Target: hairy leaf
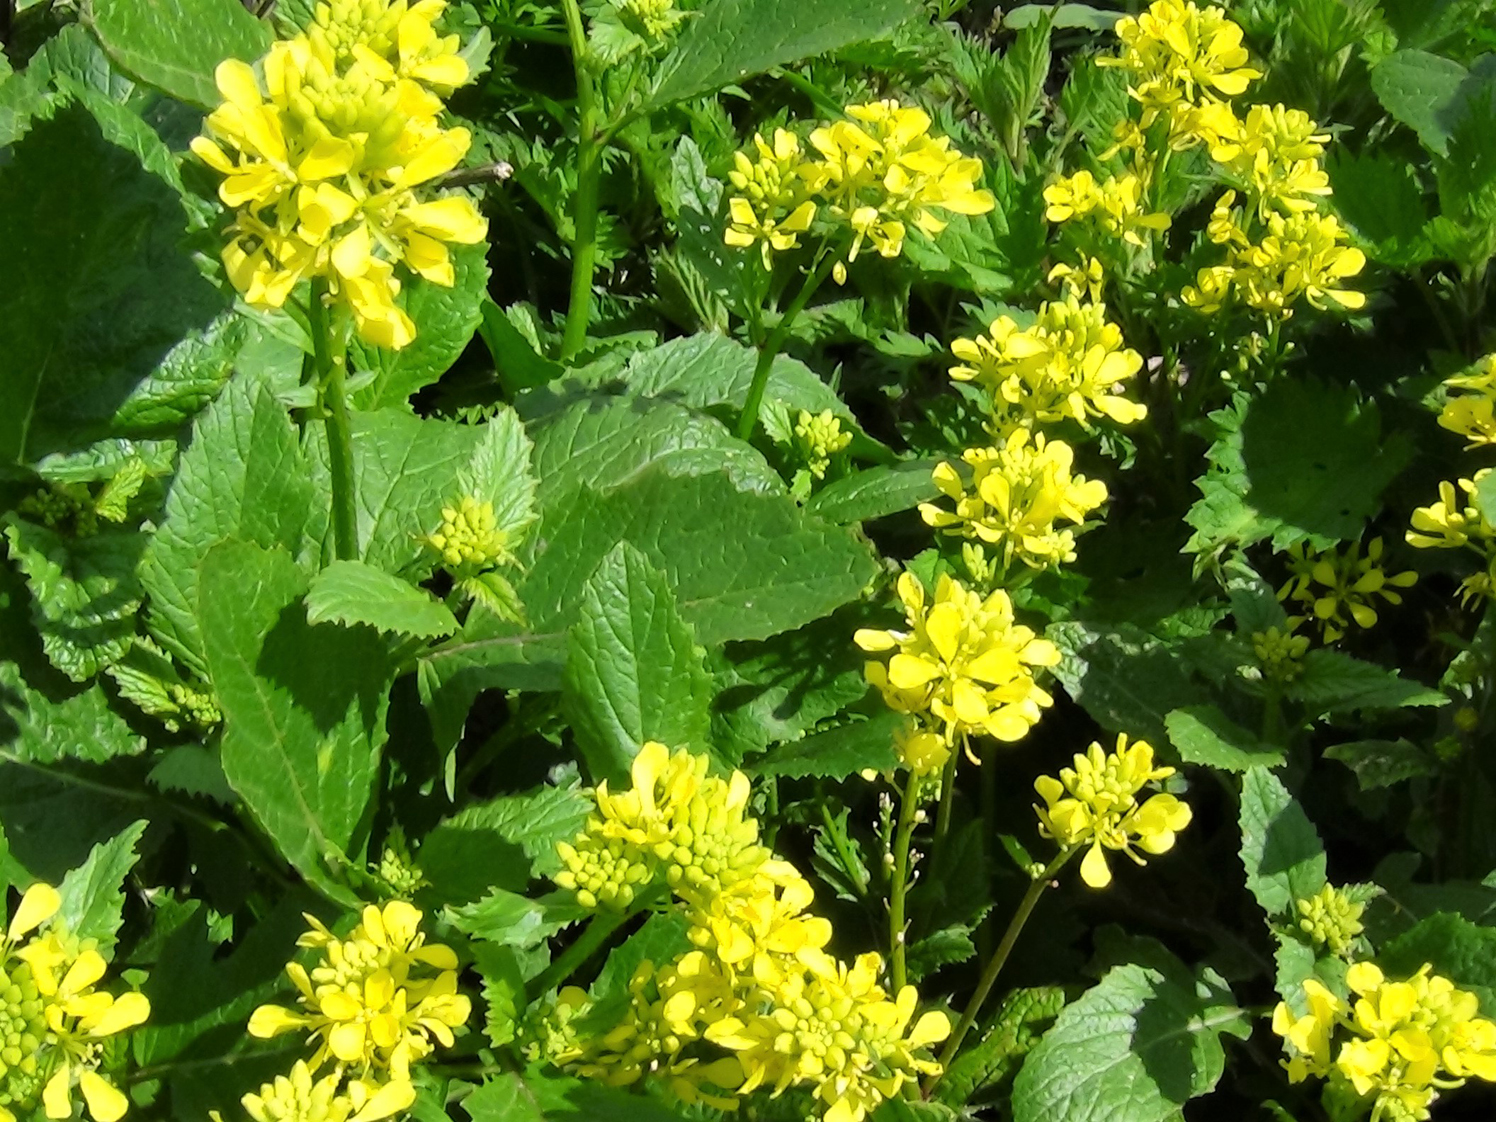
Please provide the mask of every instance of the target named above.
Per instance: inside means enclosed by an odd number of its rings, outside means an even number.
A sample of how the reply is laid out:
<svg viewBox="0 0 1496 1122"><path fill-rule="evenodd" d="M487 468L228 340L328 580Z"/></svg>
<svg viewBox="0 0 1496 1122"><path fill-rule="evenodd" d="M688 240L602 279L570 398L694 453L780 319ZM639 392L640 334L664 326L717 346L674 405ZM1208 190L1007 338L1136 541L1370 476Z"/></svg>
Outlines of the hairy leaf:
<svg viewBox="0 0 1496 1122"><path fill-rule="evenodd" d="M201 109L214 109L221 99L214 80L214 71L221 61L230 57L253 62L266 52L271 37L268 29L235 0L95 0L91 7L93 27L111 58L127 73Z"/></svg>
<svg viewBox="0 0 1496 1122"><path fill-rule="evenodd" d="M334 561L312 578L306 601L308 622L315 624L331 621L347 624L367 624L382 632L428 638L448 635L458 629L457 620L443 603L424 590L361 561Z"/></svg>
<svg viewBox="0 0 1496 1122"><path fill-rule="evenodd" d="M1271 919L1291 915L1296 900L1312 896L1326 884L1326 857L1317 832L1299 805L1270 771L1261 767L1248 770L1243 777L1240 816L1242 839L1241 853L1248 887Z"/></svg>

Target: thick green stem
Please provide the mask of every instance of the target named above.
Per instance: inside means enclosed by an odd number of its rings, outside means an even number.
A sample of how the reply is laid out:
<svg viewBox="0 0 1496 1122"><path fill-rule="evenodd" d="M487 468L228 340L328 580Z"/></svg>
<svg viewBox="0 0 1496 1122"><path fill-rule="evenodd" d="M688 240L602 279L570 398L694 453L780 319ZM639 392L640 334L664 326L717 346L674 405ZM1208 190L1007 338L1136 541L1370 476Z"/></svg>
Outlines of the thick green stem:
<svg viewBox="0 0 1496 1122"><path fill-rule="evenodd" d="M634 914L633 910L622 912L598 911L592 916L582 934L565 949L527 988L534 995L543 994L565 981L592 957L613 934Z"/></svg>
<svg viewBox="0 0 1496 1122"><path fill-rule="evenodd" d="M753 435L772 365L789 334L795 320L830 272L836 261L835 254L824 252L808 274L802 287L786 310L760 350L749 391L740 416L737 433L739 438L746 441Z"/></svg>
<svg viewBox="0 0 1496 1122"><path fill-rule="evenodd" d="M944 841L949 832L952 819L954 799L956 774L960 757L965 749L964 736L960 744L952 743L950 754L942 774L935 832L935 846L937 851Z"/></svg>
<svg viewBox="0 0 1496 1122"><path fill-rule="evenodd" d="M917 815L918 773L911 769L903 791L899 817L894 842L894 865L890 896L890 934L892 987L896 995L907 983L906 899L909 883L911 842Z"/></svg>
<svg viewBox="0 0 1496 1122"><path fill-rule="evenodd" d="M576 155L577 184L573 199L572 271L570 297L561 351L561 360L566 361L580 351L585 342L591 314L592 291L596 260L597 215L601 173L602 143L598 126L596 93L587 64L586 34L577 0L562 0L577 89L578 129Z"/></svg>
<svg viewBox="0 0 1496 1122"><path fill-rule="evenodd" d="M334 331L328 309L326 281L318 280L313 286L309 310L309 323L313 346L313 356L328 444L332 499L332 519L336 559L356 561L358 554L356 500L351 433L346 390L346 360L341 331Z"/></svg>
<svg viewBox="0 0 1496 1122"><path fill-rule="evenodd" d="M939 1057L942 1072L955 1057L964 1038L975 1022L1017 940L1043 893L1049 887L1051 880L1070 859L1076 851L1068 848L1060 853L1031 883L1009 923L996 951L987 964L975 990ZM938 1073L928 1081L924 1089L927 1096L941 1077Z"/></svg>

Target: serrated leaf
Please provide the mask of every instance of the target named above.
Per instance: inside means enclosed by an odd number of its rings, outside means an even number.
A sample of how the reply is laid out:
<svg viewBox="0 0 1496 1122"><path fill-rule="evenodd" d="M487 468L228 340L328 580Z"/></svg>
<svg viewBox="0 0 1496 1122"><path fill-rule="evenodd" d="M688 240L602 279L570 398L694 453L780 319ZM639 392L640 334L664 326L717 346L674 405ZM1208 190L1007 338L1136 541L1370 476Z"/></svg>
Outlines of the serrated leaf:
<svg viewBox="0 0 1496 1122"><path fill-rule="evenodd" d="M1044 1029L1059 1015L1066 1002L1065 991L1058 985L1015 990L1006 996L989 1022L981 1039L960 1053L946 1070L937 1087L938 1100L955 1107L989 1099L1012 1080L1022 1059L1036 1046Z"/></svg>
<svg viewBox="0 0 1496 1122"><path fill-rule="evenodd" d="M345 899L349 893L328 879L325 868L362 860L356 841L377 773L389 684L394 676L382 643L371 629L309 625L301 603L308 581L288 554L234 541L212 547L201 562L198 608L209 674L224 713L225 729L221 752L224 775L285 856L308 880Z"/></svg>
<svg viewBox="0 0 1496 1122"><path fill-rule="evenodd" d="M67 874L58 886L61 903L55 919L72 935L81 940L96 940L101 953L108 959L115 944L116 936L123 921L122 913L124 904L123 881L139 859L135 850L149 823L142 820L134 823L109 841L95 846L85 863Z"/></svg>
<svg viewBox="0 0 1496 1122"><path fill-rule="evenodd" d="M756 775L764 777L781 776L792 778L812 777L842 779L865 770L886 771L896 766L897 758L894 748L894 737L905 721L899 713L883 712L868 720L848 724L776 747L767 756L753 764L750 769Z"/></svg>
<svg viewBox="0 0 1496 1122"><path fill-rule="evenodd" d="M97 764L113 758L139 754L146 749L146 739L130 728L110 707L107 694L98 684L58 698L30 687L14 662L0 660L0 758L27 764L52 765L71 760Z"/></svg>
<svg viewBox="0 0 1496 1122"><path fill-rule="evenodd" d="M1371 244L1370 254L1374 259L1395 265L1413 265L1427 253L1420 245L1424 227L1429 217L1414 164L1394 157L1390 153L1369 151L1358 154L1343 146L1336 146L1325 161L1333 190L1334 207L1361 238Z"/></svg>
<svg viewBox="0 0 1496 1122"><path fill-rule="evenodd" d="M1449 139L1448 111L1467 75L1466 67L1452 60L1420 50L1398 50L1376 65L1371 72L1371 86L1381 104L1395 118L1415 131L1426 148L1440 156L1446 151Z"/></svg>
<svg viewBox="0 0 1496 1122"><path fill-rule="evenodd" d="M1254 735L1233 722L1214 706L1198 706L1171 711L1165 721L1170 740L1184 761L1233 772L1245 772L1255 767L1272 768L1284 763L1284 749L1264 744Z"/></svg>
<svg viewBox="0 0 1496 1122"><path fill-rule="evenodd" d="M1224 1068L1223 1032L1246 1037L1252 1024L1245 1011L1236 1007L1224 982L1207 967L1198 978L1176 961L1167 972L1157 967L1131 964L1114 967L1091 989L1063 1010L1036 1048L1027 1056L1013 1088L1014 1122L1176 1122L1186 1101L1212 1091Z"/></svg>
<svg viewBox="0 0 1496 1122"><path fill-rule="evenodd" d="M349 625L366 624L381 632L427 638L445 636L457 631L458 622L447 607L426 591L361 561L334 561L313 577L306 598L308 623L316 624L331 621Z"/></svg>
<svg viewBox="0 0 1496 1122"><path fill-rule="evenodd" d="M812 497L806 505L808 510L830 521L845 524L867 521L912 509L922 502L935 500L939 495L931 474L939 460L925 459L900 462L894 465L878 465L855 473L828 485Z"/></svg>
<svg viewBox="0 0 1496 1122"><path fill-rule="evenodd" d="M1426 918L1382 948L1376 960L1390 978L1397 979L1410 976L1429 963L1435 973L1451 979L1457 987L1475 992L1479 998L1482 1015L1489 1018L1496 1014L1496 927L1478 925L1458 915L1441 912Z"/></svg>
<svg viewBox="0 0 1496 1122"><path fill-rule="evenodd" d="M496 887L474 903L446 910L449 921L459 930L476 939L523 950L537 947L549 937L582 916L577 908L549 908L542 902Z"/></svg>
<svg viewBox="0 0 1496 1122"><path fill-rule="evenodd" d="M654 87L645 102L649 110L703 94L769 69L824 53L861 40L878 38L920 11L912 0L719 0L701 11L684 26L674 48L659 67Z"/></svg>
<svg viewBox="0 0 1496 1122"><path fill-rule="evenodd" d="M1284 691L1290 699L1301 702L1318 713L1350 712L1354 710L1446 705L1449 700L1442 692L1402 678L1396 671L1357 659L1337 651L1314 649L1305 654L1302 673Z"/></svg>
<svg viewBox="0 0 1496 1122"><path fill-rule="evenodd" d="M474 1122L571 1122L584 1119L588 1122L681 1122L685 1116L642 1095L629 1093L598 1082L548 1074L538 1068L522 1074L507 1073L491 1079L462 1101L462 1106Z"/></svg>
<svg viewBox="0 0 1496 1122"><path fill-rule="evenodd" d="M1421 747L1406 739L1392 740L1364 740L1335 745L1323 751L1324 757L1342 762L1355 773L1360 788L1365 791L1388 787L1409 779L1437 774L1438 762Z"/></svg>
<svg viewBox="0 0 1496 1122"><path fill-rule="evenodd" d="M218 756L208 749L196 744L183 744L168 749L147 775L147 780L162 790L176 791L188 796L207 798L226 806L233 804L236 798L224 775Z"/></svg>
<svg viewBox="0 0 1496 1122"><path fill-rule="evenodd" d="M1062 660L1052 673L1070 695L1107 730L1122 732L1159 744L1169 739L1164 721L1170 711L1207 703L1210 694L1195 678L1196 661L1181 644L1164 642L1134 626L1125 623L1109 634L1072 620L1049 626L1045 634L1062 651Z"/></svg>
<svg viewBox="0 0 1496 1122"><path fill-rule="evenodd" d="M92 26L111 58L122 70L178 99L204 110L216 108L221 99L214 80L214 70L227 57L253 62L267 51L271 38L268 28L233 0L94 0L91 7Z"/></svg>
<svg viewBox="0 0 1496 1122"><path fill-rule="evenodd" d="M579 617L569 631L567 666L563 682L563 705L590 777L596 782L606 779L615 789L627 785L630 766L642 743L657 740L670 748L687 747L699 751L709 748L711 686L691 628L679 615L673 591L664 575L628 543L622 542L606 556L584 586Z"/></svg>
<svg viewBox="0 0 1496 1122"><path fill-rule="evenodd" d="M1240 809L1242 840L1241 856L1246 872L1246 885L1271 919L1292 915L1295 901L1315 895L1326 883L1326 856L1317 832L1301 808L1278 779L1266 768L1255 768L1244 773Z"/></svg>
<svg viewBox="0 0 1496 1122"><path fill-rule="evenodd" d="M475 965L482 983L482 991L485 1010L484 1030L491 1046L500 1049L515 1039L519 1018L525 1003L524 977L513 947L481 943L473 947Z"/></svg>
<svg viewBox="0 0 1496 1122"><path fill-rule="evenodd" d="M419 656L417 663L417 683L438 748L448 752L459 740L469 709L480 692L487 689L510 689L552 692L560 690L566 654L566 636L562 629L543 633L528 631L485 611L470 613L460 633L440 646Z"/></svg>

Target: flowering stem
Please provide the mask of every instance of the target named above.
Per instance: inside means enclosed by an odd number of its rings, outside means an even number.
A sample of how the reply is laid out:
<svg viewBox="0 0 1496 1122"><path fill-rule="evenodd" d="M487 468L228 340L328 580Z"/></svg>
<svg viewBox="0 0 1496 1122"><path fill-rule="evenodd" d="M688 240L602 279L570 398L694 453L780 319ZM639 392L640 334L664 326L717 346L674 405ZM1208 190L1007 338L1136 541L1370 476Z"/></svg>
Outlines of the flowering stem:
<svg viewBox="0 0 1496 1122"><path fill-rule="evenodd" d="M590 318L595 267L598 203L601 173L601 139L599 134L595 90L587 65L586 34L577 0L561 0L576 78L578 118L577 156L577 185L573 197L573 217L572 270L570 296L560 357L564 362L580 351L585 341Z"/></svg>
<svg viewBox="0 0 1496 1122"><path fill-rule="evenodd" d="M635 908L624 912L598 911L592 915L581 935L568 946L527 988L530 993L540 996L563 982L597 952L606 941L635 913Z"/></svg>
<svg viewBox="0 0 1496 1122"><path fill-rule="evenodd" d="M787 338L795 320L830 272L836 261L836 254L823 253L808 274L802 287L786 310L760 350L750 387L739 420L737 434L740 439L747 441L754 432L772 364Z"/></svg>
<svg viewBox="0 0 1496 1122"><path fill-rule="evenodd" d="M917 815L918 773L911 767L902 795L899 818L894 841L894 865L890 896L890 932L892 989L896 995L907 983L906 898L909 880L911 843Z"/></svg>
<svg viewBox="0 0 1496 1122"><path fill-rule="evenodd" d="M335 338L326 300L327 291L326 280L319 279L313 283L309 311L309 326L314 350L313 355L328 443L332 498L332 517L336 558L340 560L356 560L358 555L356 503L351 433L345 383L345 347Z"/></svg>
<svg viewBox="0 0 1496 1122"><path fill-rule="evenodd" d="M942 773L940 794L935 831L935 844L937 848L943 843L950 830L954 799L956 769L965 743L964 738L961 746L952 743L950 754Z"/></svg>
<svg viewBox="0 0 1496 1122"><path fill-rule="evenodd" d="M958 1053L961 1042L974 1023L1026 923L1044 892L1050 885L1052 879L1076 852L1075 847L1064 850L1034 878L1010 921L995 953L988 962L973 994L939 1057L942 1073ZM926 1097L939 1081L938 1073L928 1081L924 1089Z"/></svg>

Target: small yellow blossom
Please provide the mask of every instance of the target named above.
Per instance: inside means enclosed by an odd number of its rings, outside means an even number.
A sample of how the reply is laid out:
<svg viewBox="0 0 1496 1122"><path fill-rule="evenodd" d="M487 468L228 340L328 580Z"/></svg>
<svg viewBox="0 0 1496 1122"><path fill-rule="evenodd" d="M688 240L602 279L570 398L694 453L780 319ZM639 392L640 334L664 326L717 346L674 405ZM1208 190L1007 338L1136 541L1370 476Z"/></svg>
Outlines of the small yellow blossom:
<svg viewBox="0 0 1496 1122"><path fill-rule="evenodd" d="M1204 313L1219 311L1233 292L1249 307L1286 320L1300 298L1321 311L1333 305L1352 310L1365 306L1365 293L1343 287L1346 279L1360 273L1366 263L1363 252L1347 245L1348 234L1335 216L1297 210L1285 216L1275 211L1265 216L1266 234L1256 243L1249 242L1239 214L1229 210L1235 193L1228 192L1218 204L1208 232L1216 243L1229 245L1228 263L1200 269L1195 284L1180 291L1184 303Z"/></svg>
<svg viewBox="0 0 1496 1122"><path fill-rule="evenodd" d="M1043 195L1046 204L1046 219L1052 223L1064 223L1078 220L1092 222L1107 233L1137 247L1146 244L1144 234L1167 230L1172 223L1167 213L1146 211L1143 202L1143 181L1136 173L1130 172L1097 182L1090 171L1082 170L1071 176L1058 178L1045 188Z"/></svg>
<svg viewBox="0 0 1496 1122"><path fill-rule="evenodd" d="M290 1072L262 1085L258 1092L246 1094L241 1101L253 1122L376 1122L403 1112L414 1103L414 1089L407 1083L394 1083L375 1088L354 1079L345 1090L339 1090L344 1076L337 1069L315 1080L305 1061L297 1060Z"/></svg>
<svg viewBox="0 0 1496 1122"><path fill-rule="evenodd" d="M834 457L846 449L851 444L852 434L842 430L840 420L829 408L815 415L805 410L800 410L793 431L797 448L810 474L817 480L823 479Z"/></svg>
<svg viewBox="0 0 1496 1122"><path fill-rule="evenodd" d="M1281 684L1294 681L1302 674L1304 657L1311 645L1308 637L1295 634L1295 630L1302 617L1290 617L1285 627L1271 626L1265 631L1253 633L1250 638L1254 654L1260 665L1264 675L1269 681Z"/></svg>
<svg viewBox="0 0 1496 1122"><path fill-rule="evenodd" d="M804 156L797 135L781 128L774 131L772 145L757 133L753 139L757 160L742 152L735 153L735 167L727 174L731 185L741 193L729 198L729 223L724 238L728 245L744 247L760 244L764 268L772 267L772 254L797 247L799 235L808 231L818 209L812 197L824 181L825 172Z"/></svg>
<svg viewBox="0 0 1496 1122"><path fill-rule="evenodd" d="M1318 162L1330 137L1305 112L1279 104L1251 106L1244 118L1238 118L1229 106L1220 102L1198 112L1195 126L1206 139L1212 158L1219 163L1258 201L1259 212L1264 216L1274 208L1290 211L1312 211L1316 198L1331 194L1328 175Z"/></svg>
<svg viewBox="0 0 1496 1122"><path fill-rule="evenodd" d="M1450 377L1444 381L1445 386L1453 390L1467 390L1473 392L1451 395L1444 404L1438 419L1441 426L1465 437L1468 441L1467 449L1496 443L1496 353L1480 359L1472 373Z"/></svg>
<svg viewBox="0 0 1496 1122"><path fill-rule="evenodd" d="M953 512L928 502L918 507L924 521L933 528L995 546L1006 569L1016 559L1036 570L1075 560L1074 531L1057 527L1062 522L1079 525L1108 498L1105 484L1072 472L1074 450L1066 443L1018 428L998 448L968 449L962 457L972 473L969 486L950 462L942 462L933 471L935 486L955 504Z"/></svg>
<svg viewBox="0 0 1496 1122"><path fill-rule="evenodd" d="M1496 528L1484 516L1473 500L1478 486L1492 469L1482 469L1471 478L1439 483L1439 500L1427 507L1415 509L1410 521L1412 528L1406 534L1407 542L1417 548L1453 549L1473 545L1485 552L1496 537Z"/></svg>
<svg viewBox="0 0 1496 1122"><path fill-rule="evenodd" d="M1318 893L1311 897L1294 901L1298 918L1297 925L1316 947L1322 947L1332 955L1345 956L1353 947L1364 929L1361 919L1365 909L1364 903L1353 901L1342 891L1327 883Z"/></svg>
<svg viewBox="0 0 1496 1122"><path fill-rule="evenodd" d="M1118 424L1132 424L1147 415L1145 407L1122 396L1122 390L1143 366L1140 354L1126 347L1119 327L1107 320L1105 304L1082 300L1073 291L1063 299L1042 303L1031 327L1021 328L1006 314L991 323L988 334L953 342L952 351L961 364L949 369L952 380L974 382L991 392L994 426L1000 431L1019 425L1051 424L1069 419L1089 431L1091 418L1104 417Z"/></svg>
<svg viewBox="0 0 1496 1122"><path fill-rule="evenodd" d="M1275 1010L1272 1023L1273 1031L1284 1038L1289 1046L1290 1059L1285 1063L1291 1082L1299 1082L1311 1075L1324 1077L1330 1070L1333 1057L1331 1049L1332 1035L1338 1018L1347 1010L1345 1004L1315 978L1308 978L1303 985L1308 1013L1301 1017L1295 1017L1286 1003L1280 1003Z"/></svg>
<svg viewBox="0 0 1496 1122"><path fill-rule="evenodd" d="M1093 743L1086 754L1074 755L1074 767L1062 769L1058 777L1040 776L1034 786L1047 805L1035 808L1044 834L1068 850L1090 845L1081 865L1082 879L1092 888L1105 888L1111 881L1105 850L1121 851L1141 865L1145 862L1134 847L1156 856L1172 849L1177 832L1187 827L1193 815L1189 807L1170 794L1157 793L1140 802L1137 796L1148 783L1173 775L1173 767L1154 767L1152 747L1145 741L1136 741L1129 747L1126 736L1119 734L1114 752L1106 754L1099 743Z"/></svg>
<svg viewBox="0 0 1496 1122"><path fill-rule="evenodd" d="M1352 622L1363 629L1373 627L1379 618L1373 604L1377 596L1396 606L1402 602L1398 589L1410 587L1417 582L1417 576L1412 570L1389 575L1382 566L1383 540L1379 537L1372 539L1363 557L1360 542L1353 543L1343 551L1335 547L1321 552L1301 544L1290 547L1290 577L1278 590L1279 600L1291 599L1306 606L1321 626L1325 642L1332 643L1341 638Z"/></svg>
<svg viewBox="0 0 1496 1122"><path fill-rule="evenodd" d="M347 1066L361 1079L377 1079L392 1086L410 1085L410 1067L433 1052L436 1043L451 1048L455 1030L464 1027L472 1009L469 999L457 992L457 957L449 947L425 942L420 909L398 899L381 907L365 906L359 923L346 939L338 939L314 917L306 917L313 927L299 939L299 945L319 951L311 971L293 961L285 970L298 991L302 1012L275 1005L260 1005L249 1019L249 1034L262 1039L303 1028L318 1046L310 1067L315 1071L330 1059Z"/></svg>
<svg viewBox="0 0 1496 1122"><path fill-rule="evenodd" d="M865 652L891 655L888 662L870 661L865 664L865 675L895 711L929 715L942 726L950 743L981 732L1008 743L1022 739L1053 700L1035 681L1035 670L1059 664L1059 649L1027 627L1016 623L1009 595L998 589L984 599L948 576L940 576L934 602L927 607L924 588L912 573L904 572L897 581L909 631L860 629L853 639Z"/></svg>
<svg viewBox="0 0 1496 1122"><path fill-rule="evenodd" d="M895 739L895 749L901 763L915 773L922 775L932 775L940 772L945 766L950 756L951 746L945 736L920 725L916 725L900 730Z"/></svg>

